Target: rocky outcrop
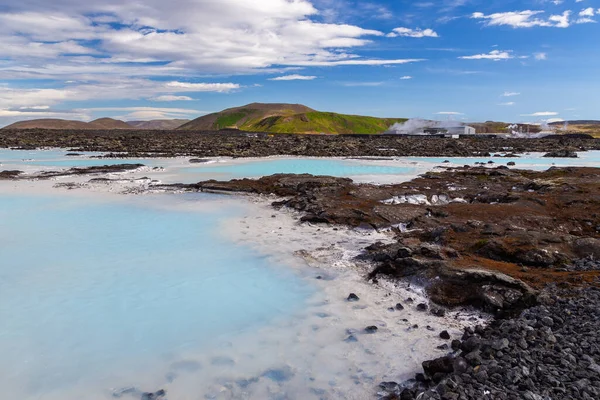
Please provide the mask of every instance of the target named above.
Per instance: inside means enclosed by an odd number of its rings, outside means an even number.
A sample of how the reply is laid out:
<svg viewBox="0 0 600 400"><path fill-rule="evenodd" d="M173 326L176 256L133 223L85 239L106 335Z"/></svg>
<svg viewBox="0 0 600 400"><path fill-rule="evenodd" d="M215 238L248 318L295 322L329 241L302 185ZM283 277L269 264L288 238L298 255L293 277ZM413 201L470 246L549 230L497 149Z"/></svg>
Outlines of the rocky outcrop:
<svg viewBox="0 0 600 400"><path fill-rule="evenodd" d="M563 150L558 150L549 152L544 155L544 157L551 158L578 158L578 155L576 151L565 149L561 149Z"/></svg>
<svg viewBox="0 0 600 400"><path fill-rule="evenodd" d="M576 286L595 282L600 273L589 261L579 262L597 256L600 235L600 170L592 168L553 168L544 172L468 167L428 173L410 182L396 185L356 184L348 179L323 176L279 174L254 180L246 179L225 182L207 181L188 186L190 190L239 192L274 195L282 198L272 203L276 207L286 207L302 212L301 221L308 223L339 224L361 229L388 229L395 233L396 242L392 244L373 243L361 257L376 264L368 278L412 279L424 285L432 300L445 306L474 305L493 313L502 315L518 311L535 303L535 292L550 282Z"/></svg>
<svg viewBox="0 0 600 400"><path fill-rule="evenodd" d="M5 171L0 171L0 180L13 180L17 178L22 174L23 174L23 171L15 170L3 170Z"/></svg>
<svg viewBox="0 0 600 400"><path fill-rule="evenodd" d="M0 171L0 180L4 179L6 180L29 179L47 179L59 177L83 175L100 174L119 173L136 170L144 166L143 164L118 164L114 165L94 166L78 168L72 168L64 170L52 171L43 171L32 174L25 174L21 171Z"/></svg>

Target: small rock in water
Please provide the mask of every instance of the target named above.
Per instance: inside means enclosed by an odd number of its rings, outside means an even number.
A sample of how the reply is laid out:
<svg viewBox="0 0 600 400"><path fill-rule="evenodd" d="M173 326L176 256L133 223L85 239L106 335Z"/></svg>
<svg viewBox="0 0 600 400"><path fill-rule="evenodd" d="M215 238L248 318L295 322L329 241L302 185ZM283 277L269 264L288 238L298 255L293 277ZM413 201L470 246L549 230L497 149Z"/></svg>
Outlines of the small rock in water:
<svg viewBox="0 0 600 400"><path fill-rule="evenodd" d="M369 327L365 328L365 332L371 334L377 332L378 329L377 326L367 326Z"/></svg>
<svg viewBox="0 0 600 400"><path fill-rule="evenodd" d="M357 341L359 340L352 334L348 336L344 341L348 343L358 342Z"/></svg>
<svg viewBox="0 0 600 400"><path fill-rule="evenodd" d="M112 394L113 397L118 398L122 397L125 394L132 394L139 393L138 389L137 389L134 387L126 387L126 388L115 390Z"/></svg>
<svg viewBox="0 0 600 400"><path fill-rule="evenodd" d="M276 382L282 382L289 381L294 375L294 374L290 367L286 367L278 369L271 369L266 371L261 375L272 380Z"/></svg>
<svg viewBox="0 0 600 400"><path fill-rule="evenodd" d="M403 310L404 308L404 307L401 303L397 303L395 306L395 309L398 310Z"/></svg>
<svg viewBox="0 0 600 400"><path fill-rule="evenodd" d="M420 311L426 311L428 309L428 305L424 303L421 303L417 305L417 310Z"/></svg>
<svg viewBox="0 0 600 400"><path fill-rule="evenodd" d="M445 330L439 333L441 334L439 335L441 339L448 340L451 338L450 335L447 330Z"/></svg>
<svg viewBox="0 0 600 400"><path fill-rule="evenodd" d="M350 294L347 299L349 301L358 301L359 299L359 297L354 293L350 293Z"/></svg>
<svg viewBox="0 0 600 400"><path fill-rule="evenodd" d="M158 391L153 393L149 392L142 393L141 400L157 400L162 399L166 396L166 391L162 389Z"/></svg>

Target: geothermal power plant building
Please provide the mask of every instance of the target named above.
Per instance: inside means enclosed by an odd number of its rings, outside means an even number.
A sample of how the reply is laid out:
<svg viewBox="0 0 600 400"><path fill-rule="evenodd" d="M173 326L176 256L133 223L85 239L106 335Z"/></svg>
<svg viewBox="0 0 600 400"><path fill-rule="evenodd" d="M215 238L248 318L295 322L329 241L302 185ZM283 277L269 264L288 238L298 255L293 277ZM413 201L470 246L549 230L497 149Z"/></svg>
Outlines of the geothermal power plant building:
<svg viewBox="0 0 600 400"><path fill-rule="evenodd" d="M402 125L392 127L386 134L425 136L452 137L456 137L468 135L476 135L476 128L469 126L459 126L437 127L412 127L400 124Z"/></svg>

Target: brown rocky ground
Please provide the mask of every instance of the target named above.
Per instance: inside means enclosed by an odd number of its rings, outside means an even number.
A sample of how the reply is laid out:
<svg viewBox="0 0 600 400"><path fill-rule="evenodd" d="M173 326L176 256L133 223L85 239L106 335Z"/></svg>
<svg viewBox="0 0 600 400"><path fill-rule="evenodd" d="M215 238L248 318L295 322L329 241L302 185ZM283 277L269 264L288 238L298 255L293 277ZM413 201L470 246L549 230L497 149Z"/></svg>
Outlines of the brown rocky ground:
<svg viewBox="0 0 600 400"><path fill-rule="evenodd" d="M302 135L280 134L271 135L262 133L252 134L236 131L203 132L195 131L125 130L78 130L0 129L0 148L20 148L29 149L41 147L51 147L68 148L78 151L95 151L123 153L133 157L174 156L183 155L197 157L226 156L237 157L259 157L277 155L328 156L353 157L376 156L468 156L507 151L517 153L530 151L547 152L560 148L573 151L600 150L600 140L562 136L549 139L498 139L476 138L460 139L414 138L380 135Z"/></svg>
<svg viewBox="0 0 600 400"><path fill-rule="evenodd" d="M555 168L542 172L511 170L504 168L465 167L428 173L410 182L394 185L355 184L350 179L307 175L273 175L256 180L246 179L225 182L209 181L183 186L189 190L239 192L276 195L284 198L274 203L276 207L286 206L303 212L302 222L339 224L364 229L393 229L397 240L391 245L376 243L367 248L366 257L375 261L377 266L370 276L371 280L381 276L416 279L425 284L431 299L440 304L450 306L473 304L492 312L515 311L534 303L536 291L553 282L566 287L592 285L600 285L600 264L593 260L600 259L600 168Z"/></svg>

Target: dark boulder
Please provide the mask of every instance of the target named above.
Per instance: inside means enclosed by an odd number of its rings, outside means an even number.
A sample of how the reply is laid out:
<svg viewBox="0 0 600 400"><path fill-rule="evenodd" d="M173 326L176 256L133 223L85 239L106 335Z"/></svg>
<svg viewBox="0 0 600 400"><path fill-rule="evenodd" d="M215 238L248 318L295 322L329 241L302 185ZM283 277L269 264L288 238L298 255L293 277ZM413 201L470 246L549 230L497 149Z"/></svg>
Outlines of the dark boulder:
<svg viewBox="0 0 600 400"><path fill-rule="evenodd" d="M423 361L422 366L424 371L428 376L433 377L437 373L444 373L446 374L454 372L454 359L449 356L445 356L433 360Z"/></svg>
<svg viewBox="0 0 600 400"><path fill-rule="evenodd" d="M558 150L549 152L544 155L543 157L552 158L578 158L578 156L576 152L571 150L565 149L561 149L563 150Z"/></svg>
<svg viewBox="0 0 600 400"><path fill-rule="evenodd" d="M360 298L354 293L349 293L351 294L347 297L347 301L354 302L354 301L358 301Z"/></svg>

